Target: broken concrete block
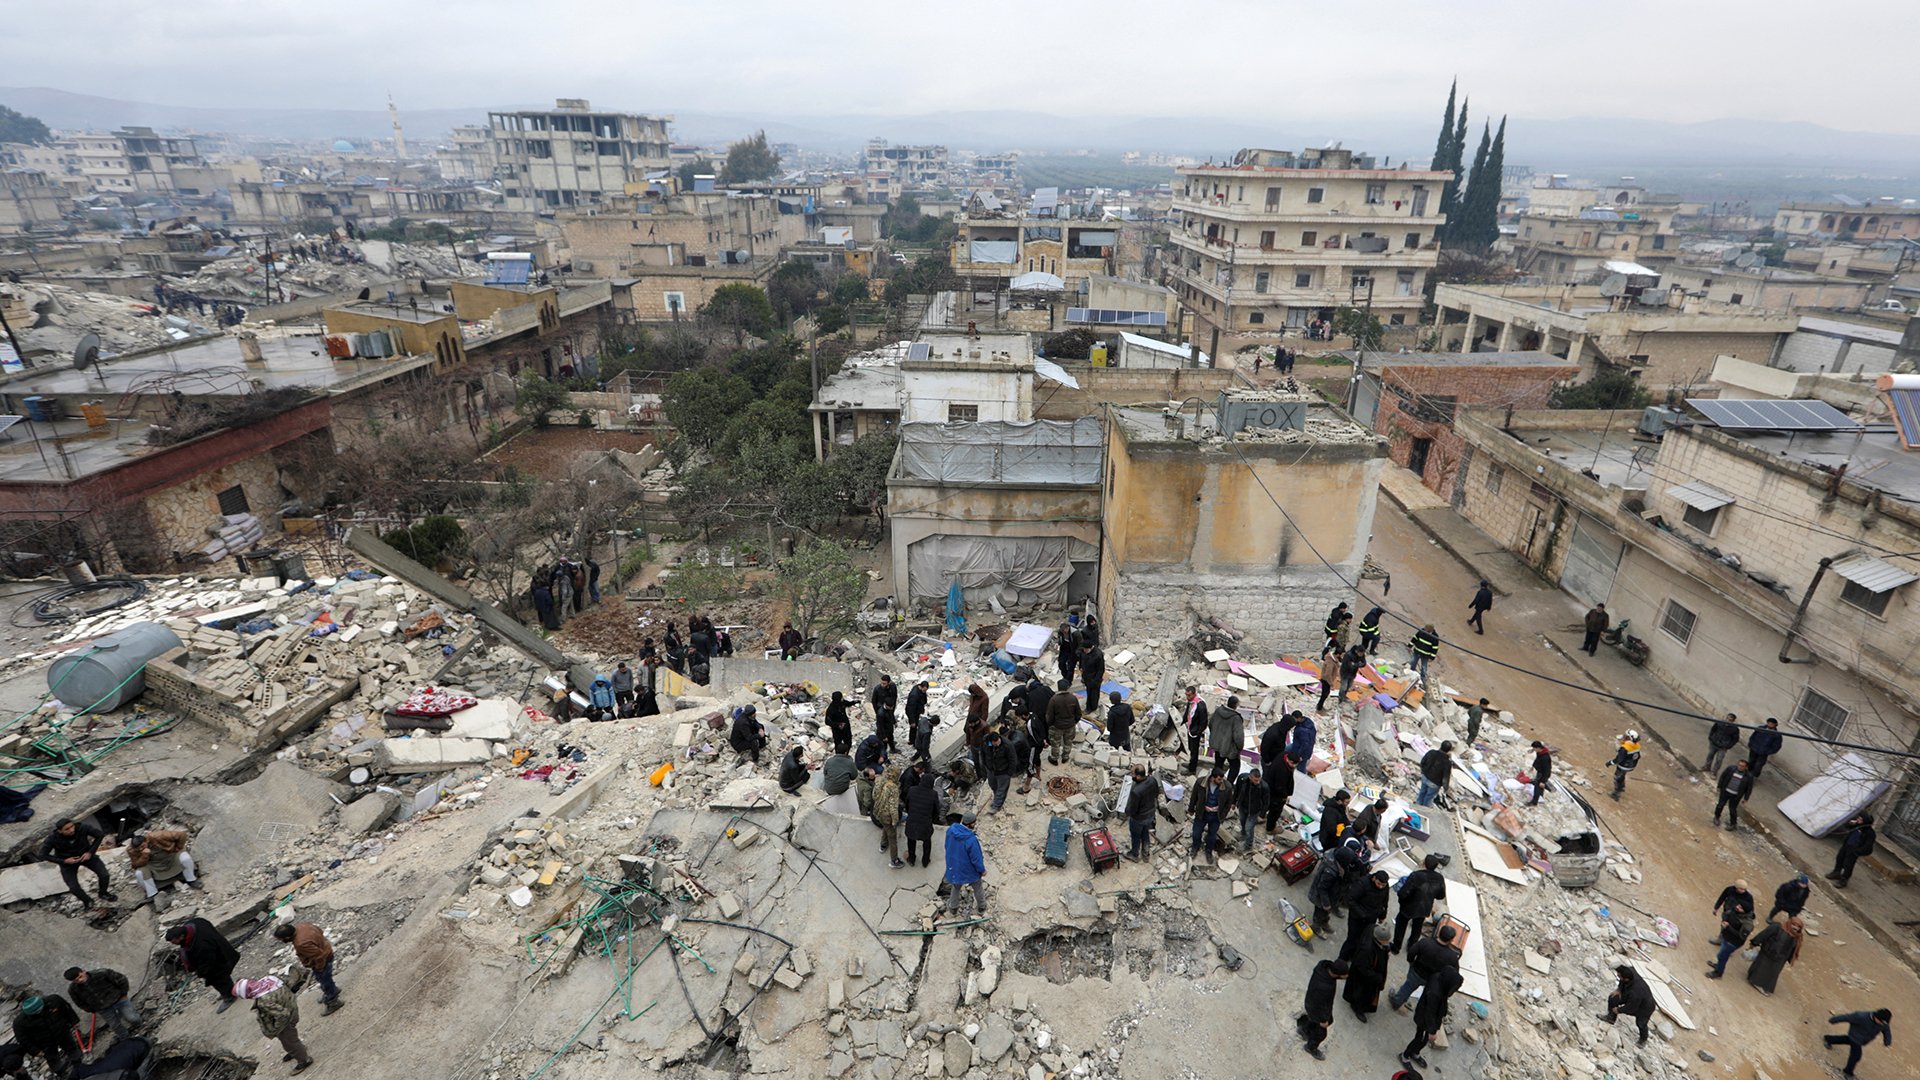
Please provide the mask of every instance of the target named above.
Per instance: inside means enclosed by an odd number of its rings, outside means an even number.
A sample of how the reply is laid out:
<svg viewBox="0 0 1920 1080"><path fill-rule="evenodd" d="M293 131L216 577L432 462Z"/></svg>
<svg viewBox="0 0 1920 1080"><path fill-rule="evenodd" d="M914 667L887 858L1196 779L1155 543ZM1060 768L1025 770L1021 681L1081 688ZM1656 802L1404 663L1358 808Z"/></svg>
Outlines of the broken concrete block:
<svg viewBox="0 0 1920 1080"><path fill-rule="evenodd" d="M539 873L538 884L545 886L552 885L565 866L564 862L557 860L549 860Z"/></svg>
<svg viewBox="0 0 1920 1080"><path fill-rule="evenodd" d="M810 975L813 970L811 960L803 950L793 949L789 956L789 961L797 974L803 977Z"/></svg>
<svg viewBox="0 0 1920 1080"><path fill-rule="evenodd" d="M1217 867L1222 874L1228 876L1235 875L1240 867L1239 859L1223 857L1217 860Z"/></svg>
<svg viewBox="0 0 1920 1080"><path fill-rule="evenodd" d="M731 892L718 894L715 899L720 913L723 919L732 920L738 917L741 911L740 905Z"/></svg>
<svg viewBox="0 0 1920 1080"><path fill-rule="evenodd" d="M491 744L483 740L448 738L394 738L381 740L376 750L378 768L385 772L399 774L438 772L459 766L485 764L493 757Z"/></svg>
<svg viewBox="0 0 1920 1080"><path fill-rule="evenodd" d="M736 960L733 966L736 973L742 976L750 975L756 964L756 959L751 953L742 953Z"/></svg>
<svg viewBox="0 0 1920 1080"><path fill-rule="evenodd" d="M514 906L520 908L527 908L532 902L532 893L530 887L522 886L508 893L506 898Z"/></svg>
<svg viewBox="0 0 1920 1080"><path fill-rule="evenodd" d="M857 978L863 977L864 973L864 960L856 956L854 957L849 957L847 968L848 977Z"/></svg>
<svg viewBox="0 0 1920 1080"><path fill-rule="evenodd" d="M828 985L827 1004L830 1011L838 1012L844 1009L846 997L844 979L837 978L829 981Z"/></svg>
<svg viewBox="0 0 1920 1080"><path fill-rule="evenodd" d="M1076 793L1067 797L1065 804L1069 810L1077 810L1087 805L1089 799L1087 795Z"/></svg>
<svg viewBox="0 0 1920 1080"><path fill-rule="evenodd" d="M506 870L498 866L488 863L481 866L479 874L481 880L485 885L497 888L506 886L513 878Z"/></svg>
<svg viewBox="0 0 1920 1080"><path fill-rule="evenodd" d="M1231 884L1231 897L1238 898L1247 896L1251 893L1251 888L1246 882L1236 879Z"/></svg>
<svg viewBox="0 0 1920 1080"><path fill-rule="evenodd" d="M946 1034L943 1049L943 1061L946 1075L952 1077L963 1076L972 1067L974 1054L973 1046L961 1031L950 1031Z"/></svg>
<svg viewBox="0 0 1920 1080"><path fill-rule="evenodd" d="M359 836L377 830L389 821L400 807L398 799L383 792L372 792L350 803L341 810L339 820L341 829L350 836Z"/></svg>
<svg viewBox="0 0 1920 1080"><path fill-rule="evenodd" d="M805 978L797 972L789 968L783 968L773 973L773 980L785 987L792 990L799 989Z"/></svg>

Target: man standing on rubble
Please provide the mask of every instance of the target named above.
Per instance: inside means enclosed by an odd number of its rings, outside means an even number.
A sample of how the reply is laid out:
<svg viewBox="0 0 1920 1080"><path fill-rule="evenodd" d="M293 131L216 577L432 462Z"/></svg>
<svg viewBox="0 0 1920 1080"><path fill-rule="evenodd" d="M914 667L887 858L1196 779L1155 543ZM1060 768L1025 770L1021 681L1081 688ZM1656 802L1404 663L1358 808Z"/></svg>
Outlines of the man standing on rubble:
<svg viewBox="0 0 1920 1080"><path fill-rule="evenodd" d="M1449 968L1457 969L1461 958L1460 952L1453 944L1456 936L1454 926L1444 925L1439 928L1437 937L1421 937L1408 946L1409 971L1401 986L1389 994L1389 1004L1396 1010L1402 1008L1414 989L1424 985L1439 971Z"/></svg>
<svg viewBox="0 0 1920 1080"><path fill-rule="evenodd" d="M1132 769L1132 779L1124 809L1128 821L1130 844L1126 857L1135 861L1145 861L1149 858L1156 810L1163 791L1159 778L1150 775L1145 765L1135 764Z"/></svg>
<svg viewBox="0 0 1920 1080"><path fill-rule="evenodd" d="M1317 725L1313 719L1296 709L1290 716L1291 730L1285 754L1302 767L1313 757L1317 744Z"/></svg>
<svg viewBox="0 0 1920 1080"><path fill-rule="evenodd" d="M1080 717L1080 704L1076 696L1071 692L1071 682L1063 677L1047 706L1048 729L1048 759L1050 764L1061 765L1063 758L1069 758L1074 739L1075 729Z"/></svg>
<svg viewBox="0 0 1920 1080"><path fill-rule="evenodd" d="M985 869L983 852L979 840L971 828L976 816L953 809L948 812L948 824L945 840L945 879L951 888L944 909L949 915L959 910L962 890L970 890L974 898L975 915L983 915L986 901L984 881Z"/></svg>
<svg viewBox="0 0 1920 1080"><path fill-rule="evenodd" d="M856 786L857 801L862 813L872 815L875 783L888 764L888 755L876 732L864 738L856 750L854 760L857 775Z"/></svg>
<svg viewBox="0 0 1920 1080"><path fill-rule="evenodd" d="M1615 967L1618 983L1616 989L1607 999L1607 1012L1597 1017L1611 1025L1622 1014L1636 1019L1638 1030L1638 1045L1644 1046L1647 1041L1650 1020L1657 1006L1652 990L1634 967L1622 964Z"/></svg>
<svg viewBox="0 0 1920 1080"><path fill-rule="evenodd" d="M1438 748L1429 751L1422 759L1419 766L1421 777L1416 804L1422 807L1433 806L1437 797L1447 792L1454 765L1452 758L1453 745L1452 741L1443 741Z"/></svg>
<svg viewBox="0 0 1920 1080"><path fill-rule="evenodd" d="M981 749L981 757L984 764L986 777L993 796L989 812L997 815L1004 806L1016 766L1012 749L1001 728L994 728L987 733Z"/></svg>
<svg viewBox="0 0 1920 1080"><path fill-rule="evenodd" d="M1197 774L1200 747L1209 730L1209 709L1201 698L1198 686L1188 686L1186 693L1184 720L1189 750L1188 772Z"/></svg>
<svg viewBox="0 0 1920 1080"><path fill-rule="evenodd" d="M1058 629L1056 647L1061 680L1071 683L1081 651L1082 642L1078 631L1071 620L1063 620Z"/></svg>
<svg viewBox="0 0 1920 1080"><path fill-rule="evenodd" d="M783 622L782 628L777 638L777 645L780 650L782 660L792 661L797 659L804 645L804 640L800 633L794 628L791 621Z"/></svg>
<svg viewBox="0 0 1920 1080"><path fill-rule="evenodd" d="M1021 761L1022 783L1019 793L1026 794L1032 789L1032 783L1040 774L1044 747L1048 746L1049 736L1048 719L1044 701L1037 704L1024 719L1021 737L1012 740L1016 753L1016 758ZM1033 688L1040 685L1036 682L1029 684L1029 695L1044 693L1044 687L1037 691ZM1020 759L1021 749L1023 742L1025 757Z"/></svg>
<svg viewBox="0 0 1920 1080"><path fill-rule="evenodd" d="M1384 607L1377 605L1370 608L1361 619L1357 626L1358 642L1363 651L1363 656L1370 656L1377 652L1382 631L1381 623L1384 613Z"/></svg>
<svg viewBox="0 0 1920 1080"><path fill-rule="evenodd" d="M1637 730L1629 730L1622 735L1616 753L1610 762L1614 772L1614 784L1610 794L1612 799L1619 802L1624 792L1628 775L1637 768L1641 757L1641 746Z"/></svg>
<svg viewBox="0 0 1920 1080"><path fill-rule="evenodd" d="M108 870L97 852L104 835L98 828L64 817L56 823L54 830L43 844L41 850L42 859L56 863L69 892L80 900L85 909L96 906L79 884L78 872L83 866L96 876L100 902L117 900L110 888Z"/></svg>
<svg viewBox="0 0 1920 1080"><path fill-rule="evenodd" d="M908 866L913 863L916 845L920 847L921 867L929 866L931 857L931 834L936 822L941 819L941 799L937 785L925 759L916 759L901 780L902 809L906 842L905 862Z"/></svg>
<svg viewBox="0 0 1920 1080"><path fill-rule="evenodd" d="M1239 699L1231 694L1224 705L1212 713L1208 728L1209 747L1213 755L1214 772L1224 772L1229 785L1236 780L1240 771L1245 734L1245 719L1238 709Z"/></svg>
<svg viewBox="0 0 1920 1080"><path fill-rule="evenodd" d="M1739 743L1741 730L1737 722L1737 714L1728 713L1725 718L1714 722L1708 733L1708 751L1702 766L1702 772L1711 775L1720 770L1727 752Z"/></svg>
<svg viewBox="0 0 1920 1080"><path fill-rule="evenodd" d="M824 713L824 722L830 733L836 754L847 754L853 746L852 729L849 716L849 704L840 690L832 691Z"/></svg>
<svg viewBox="0 0 1920 1080"><path fill-rule="evenodd" d="M1543 793L1547 790L1552 772L1553 761L1550 748L1538 740L1532 740L1531 745L1535 755L1532 764L1533 792L1528 806L1537 805Z"/></svg>
<svg viewBox="0 0 1920 1080"><path fill-rule="evenodd" d="M874 713L876 729L887 749L892 752L898 749L895 739L895 720L898 692L889 674L882 673L869 695L869 701Z"/></svg>
<svg viewBox="0 0 1920 1080"><path fill-rule="evenodd" d="M984 779L989 775L984 758L984 747L987 736L991 729L990 698L984 688L976 682L969 684L967 691L968 698L963 728L963 737L977 776Z"/></svg>
<svg viewBox="0 0 1920 1080"><path fill-rule="evenodd" d="M620 715L625 716L632 715L635 698L633 674L627 662L621 660L612 674L611 682L615 704Z"/></svg>
<svg viewBox="0 0 1920 1080"><path fill-rule="evenodd" d="M1233 806L1233 790L1226 785L1223 771L1216 767L1203 783L1195 785L1189 797L1188 813L1192 822L1190 857L1194 857L1203 852L1210 863L1214 861L1221 822Z"/></svg>
<svg viewBox="0 0 1920 1080"><path fill-rule="evenodd" d="M926 724L924 738L921 720L927 711L929 683L925 680L919 680L909 690L905 703L904 714L909 730L909 737L916 755L924 757L930 755L930 743L931 723Z"/></svg>
<svg viewBox="0 0 1920 1080"><path fill-rule="evenodd" d="M122 1039L130 1037L143 1019L130 998L130 985L125 975L115 969L99 968L90 971L76 966L66 970L65 976L69 981L69 995L74 1005L105 1020Z"/></svg>
<svg viewBox="0 0 1920 1080"><path fill-rule="evenodd" d="M1232 801L1239 813L1241 846L1244 853L1251 854L1253 850L1256 828L1267 812L1272 794L1270 786L1264 782L1262 767L1254 766L1235 783Z"/></svg>
<svg viewBox="0 0 1920 1080"><path fill-rule="evenodd" d="M1099 705L1100 692L1106 668L1106 661L1103 653L1097 643L1088 642L1083 644L1080 660L1081 679L1085 690L1085 711L1090 714L1097 712Z"/></svg>
<svg viewBox="0 0 1920 1080"><path fill-rule="evenodd" d="M1478 737L1485 715L1489 711L1491 704L1488 698L1482 697L1473 705L1466 710L1467 728L1467 744L1470 748L1478 742Z"/></svg>
<svg viewBox="0 0 1920 1080"><path fill-rule="evenodd" d="M1409 874L1400 887L1398 906L1390 952L1398 955L1410 932L1412 941L1417 943L1420 939L1437 901L1446 897L1446 880L1439 871L1440 857L1434 853L1424 856L1421 868Z"/></svg>
<svg viewBox="0 0 1920 1080"><path fill-rule="evenodd" d="M1106 719L1108 744L1116 749L1132 751L1131 729L1134 719L1134 713L1132 705L1123 699L1119 690L1109 692L1109 705Z"/></svg>
<svg viewBox="0 0 1920 1080"><path fill-rule="evenodd" d="M323 1015L329 1015L345 1005L333 977L334 949L319 925L303 922L281 922L273 931L276 940L291 945L296 959L301 966L312 973L322 993Z"/></svg>
<svg viewBox="0 0 1920 1080"><path fill-rule="evenodd" d="M1716 784L1718 798L1713 817L1714 824L1719 825L1722 809L1726 811L1729 818L1725 827L1727 831L1738 831L1739 805L1750 795L1753 781L1747 761L1741 760L1721 771Z"/></svg>
<svg viewBox="0 0 1920 1080"><path fill-rule="evenodd" d="M872 818L882 831L880 849L888 854L890 867L897 870L907 865L900 859L899 840L902 802L901 771L896 767L887 767L874 785Z"/></svg>
<svg viewBox="0 0 1920 1080"><path fill-rule="evenodd" d="M1402 1065L1426 1067L1427 1063L1421 1052L1441 1030L1447 1015L1450 999L1463 985L1463 977L1456 966L1441 967L1425 983L1420 1002L1414 1010L1415 1032L1399 1058Z"/></svg>
<svg viewBox="0 0 1920 1080"><path fill-rule="evenodd" d="M1384 871L1375 871L1360 883L1360 887L1348 900L1349 929L1340 952L1341 958L1350 958L1354 952L1373 931L1376 926L1382 926L1388 914L1392 893L1390 876Z"/></svg>
<svg viewBox="0 0 1920 1080"><path fill-rule="evenodd" d="M220 994L222 1001L215 1011L222 1014L237 1000L232 989L233 971L239 959L238 952L213 924L204 918L195 917L167 929L164 939L179 948L179 958L182 970L201 979Z"/></svg>

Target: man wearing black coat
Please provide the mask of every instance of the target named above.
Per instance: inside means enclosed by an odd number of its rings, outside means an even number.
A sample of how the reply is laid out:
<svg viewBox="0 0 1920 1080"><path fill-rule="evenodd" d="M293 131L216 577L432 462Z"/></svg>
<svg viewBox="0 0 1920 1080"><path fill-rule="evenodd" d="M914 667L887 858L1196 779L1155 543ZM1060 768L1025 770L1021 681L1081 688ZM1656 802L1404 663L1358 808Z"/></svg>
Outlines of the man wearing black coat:
<svg viewBox="0 0 1920 1080"><path fill-rule="evenodd" d="M836 690L832 692L824 713L824 722L832 736L835 752L842 754L848 753L853 746L852 729L849 714L850 704L844 697L841 691Z"/></svg>
<svg viewBox="0 0 1920 1080"><path fill-rule="evenodd" d="M232 989L234 982L233 971L239 959L238 952L213 924L203 918L195 917L167 929L164 940L178 947L182 970L198 977L220 994L222 1000L215 1012L223 1012L237 1000Z"/></svg>
<svg viewBox="0 0 1920 1080"><path fill-rule="evenodd" d="M1550 747L1535 739L1530 745L1535 754L1532 765L1534 791L1528 805L1537 805L1551 778L1553 762Z"/></svg>
<svg viewBox="0 0 1920 1080"><path fill-rule="evenodd" d="M935 783L934 776L923 761L916 761L902 778L901 795L906 845L905 861L911 865L917 844L920 850L922 868L928 866L931 858L931 838L935 823L944 819L939 790Z"/></svg>
<svg viewBox="0 0 1920 1080"><path fill-rule="evenodd" d="M1106 662L1103 651L1095 644L1087 644L1083 646L1080 661L1081 680L1085 691L1085 712L1092 714L1098 711L1101 685L1104 679Z"/></svg>
<svg viewBox="0 0 1920 1080"><path fill-rule="evenodd" d="M1129 824L1130 844L1126 857L1131 860L1146 861L1150 854L1151 838L1156 810L1162 794L1162 788L1157 777L1150 776L1145 766L1136 764L1131 771L1132 780L1123 810Z"/></svg>
<svg viewBox="0 0 1920 1080"><path fill-rule="evenodd" d="M1108 694L1110 702L1106 717L1107 731L1107 741L1111 747L1128 751L1132 751L1131 728L1134 718L1134 712L1131 704L1123 700L1119 691L1113 691Z"/></svg>
<svg viewBox="0 0 1920 1080"><path fill-rule="evenodd" d="M108 872L97 851L104 836L99 829L72 819L61 819L41 847L42 859L56 863L61 877L70 893L77 897L85 907L93 907L95 902L87 896L78 879L78 872L83 866L95 874L100 901L111 901L117 898L110 888Z"/></svg>
<svg viewBox="0 0 1920 1080"><path fill-rule="evenodd" d="M1772 907L1767 916L1767 920L1770 924L1778 913L1784 912L1790 916L1799 916L1810 896L1811 888L1807 874L1802 873L1782 884L1776 889Z"/></svg>
<svg viewBox="0 0 1920 1080"><path fill-rule="evenodd" d="M1409 874L1400 889L1394 933L1390 951L1398 955L1410 929L1413 942L1418 941L1437 901L1446 897L1446 879L1439 872L1440 861L1437 855L1430 854L1425 857L1421 868Z"/></svg>
<svg viewBox="0 0 1920 1080"><path fill-rule="evenodd" d="M1825 1035L1824 1044L1829 1047L1842 1045L1849 1046L1849 1058L1841 1075L1852 1078L1864 1047L1876 1039L1882 1040L1884 1045L1891 1047L1891 1010L1882 1008L1870 1012L1862 1011L1830 1016L1829 1024L1847 1024L1846 1035Z"/></svg>
<svg viewBox="0 0 1920 1080"><path fill-rule="evenodd" d="M869 694L869 700L874 712L876 729L889 752L898 750L895 738L895 723L898 695L898 691L890 676L883 673Z"/></svg>
<svg viewBox="0 0 1920 1080"><path fill-rule="evenodd" d="M1302 1014L1296 1019L1296 1027L1303 1040L1303 1050L1317 1060L1325 1060L1325 1054L1321 1047L1327 1036L1333 1019L1333 1009L1339 981L1347 977L1350 965L1344 960L1322 960L1313 969L1305 991Z"/></svg>
<svg viewBox="0 0 1920 1080"><path fill-rule="evenodd" d="M1200 697L1198 687L1189 687L1183 716L1189 751L1188 772L1197 773L1200 748L1208 732L1210 720L1208 707Z"/></svg>
<svg viewBox="0 0 1920 1080"><path fill-rule="evenodd" d="M1708 752L1702 766L1702 772L1711 775L1720 769L1727 752L1739 743L1740 731L1736 714L1728 713L1725 718L1714 722L1708 733Z"/></svg>
<svg viewBox="0 0 1920 1080"><path fill-rule="evenodd" d="M1845 823L1847 830L1841 843L1834 869L1825 877L1836 882L1836 887L1845 889L1850 879L1858 858L1872 854L1876 847L1877 835L1873 825L1874 819L1872 813L1863 813Z"/></svg>
<svg viewBox="0 0 1920 1080"><path fill-rule="evenodd" d="M1781 750L1784 740L1778 730L1779 724L1777 718L1769 717L1761 728L1756 728L1751 734L1748 741L1750 771L1756 780L1761 774L1767 761Z"/></svg>
<svg viewBox="0 0 1920 1080"><path fill-rule="evenodd" d="M1339 842L1349 823L1348 810L1351 794L1343 789L1337 792L1322 804L1317 834L1317 839L1322 851L1331 851Z"/></svg>
<svg viewBox="0 0 1920 1080"><path fill-rule="evenodd" d="M1468 620L1469 625L1474 626L1477 634L1484 634L1484 614L1493 607L1494 599L1489 581L1483 579L1469 605L1471 614Z"/></svg>
<svg viewBox="0 0 1920 1080"><path fill-rule="evenodd" d="M76 1012L66 999L56 993L42 996L30 996L24 999L13 1022L14 1036L21 1049L27 1053L40 1055L58 1075L65 1075L68 1070L82 1063L84 1056L74 1034L79 1022Z"/></svg>
<svg viewBox="0 0 1920 1080"><path fill-rule="evenodd" d="M1082 643L1078 630L1070 622L1063 622L1057 631L1058 637L1056 646L1061 680L1071 683L1080 654Z"/></svg>
<svg viewBox="0 0 1920 1080"><path fill-rule="evenodd" d="M1254 767L1236 781L1234 787L1234 804L1239 814L1241 843L1244 853L1250 854L1253 850L1256 827L1263 816L1267 814L1272 796L1272 789L1264 780L1262 767Z"/></svg>
<svg viewBox="0 0 1920 1080"><path fill-rule="evenodd" d="M1641 975L1631 965L1617 965L1618 986L1607 1000L1608 1011L1597 1018L1613 1025L1618 1015L1627 1015L1637 1020L1638 1045L1646 1045L1650 1020L1657 1006L1652 991Z"/></svg>
<svg viewBox="0 0 1920 1080"><path fill-rule="evenodd" d="M1421 1052L1424 1048L1441 1029L1447 1015L1450 998L1463 984L1463 977L1455 966L1439 969L1426 983L1420 1001L1414 1011L1415 1033L1401 1054L1401 1065L1427 1067L1427 1062Z"/></svg>
<svg viewBox="0 0 1920 1080"><path fill-rule="evenodd" d="M1348 932L1339 953L1342 959L1350 959L1354 951L1388 915L1392 893L1390 876L1384 871L1376 871L1363 881L1348 902Z"/></svg>
<svg viewBox="0 0 1920 1080"><path fill-rule="evenodd" d="M797 794L810 780L810 769L804 758L802 747L796 744L783 756L778 773L778 782L784 793Z"/></svg>
<svg viewBox="0 0 1920 1080"><path fill-rule="evenodd" d="M1410 945L1407 952L1409 967L1408 975L1399 988L1389 993L1389 1004L1396 1010L1402 1007L1415 989L1426 984L1437 972L1447 968L1458 968L1461 956L1460 951L1453 944L1456 936L1454 926L1442 925L1436 937L1421 937Z"/></svg>
<svg viewBox="0 0 1920 1080"><path fill-rule="evenodd" d="M1740 804L1750 795L1753 781L1748 761L1740 760L1722 770L1717 780L1716 789L1718 797L1713 816L1714 824L1719 825L1722 809L1726 811L1728 818L1726 826L1727 831L1737 831Z"/></svg>

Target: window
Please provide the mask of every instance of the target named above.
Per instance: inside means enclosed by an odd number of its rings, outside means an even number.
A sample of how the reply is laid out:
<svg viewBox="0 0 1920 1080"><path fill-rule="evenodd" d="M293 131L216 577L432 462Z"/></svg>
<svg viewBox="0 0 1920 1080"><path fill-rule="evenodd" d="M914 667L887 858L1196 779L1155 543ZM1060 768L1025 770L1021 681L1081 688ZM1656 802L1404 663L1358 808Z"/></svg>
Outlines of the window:
<svg viewBox="0 0 1920 1080"><path fill-rule="evenodd" d="M1846 581L1841 592L1842 601L1877 616L1883 615L1893 593L1892 589L1878 593L1852 581Z"/></svg>
<svg viewBox="0 0 1920 1080"><path fill-rule="evenodd" d="M1324 196L1324 189L1319 187L1309 188L1307 195L1307 202L1311 204L1317 204L1323 202Z"/></svg>
<svg viewBox="0 0 1920 1080"><path fill-rule="evenodd" d="M1717 524L1717 519L1723 507L1716 507L1710 510L1702 510L1689 506L1684 508L1683 521L1690 527L1702 533L1710 536Z"/></svg>
<svg viewBox="0 0 1920 1080"><path fill-rule="evenodd" d="M1275 245L1276 234L1274 230L1265 230L1261 232L1259 245L1262 250L1271 250Z"/></svg>
<svg viewBox="0 0 1920 1080"><path fill-rule="evenodd" d="M1655 250L1665 250L1667 237L1663 234L1657 234L1652 237L1652 248Z"/></svg>
<svg viewBox="0 0 1920 1080"><path fill-rule="evenodd" d="M1839 738L1850 715L1850 710L1808 686L1804 691L1791 718L1791 723L1822 738L1831 739Z"/></svg>
<svg viewBox="0 0 1920 1080"><path fill-rule="evenodd" d="M949 404L947 408L947 422L951 423L962 422L976 422L979 418L979 406L971 404Z"/></svg>
<svg viewBox="0 0 1920 1080"><path fill-rule="evenodd" d="M1402 326L1406 325L1406 314L1390 314L1388 325L1395 326Z"/></svg>
<svg viewBox="0 0 1920 1080"><path fill-rule="evenodd" d="M1365 191L1365 202L1369 205L1379 205L1385 203L1385 183L1369 183Z"/></svg>
<svg viewBox="0 0 1920 1080"><path fill-rule="evenodd" d="M1236 202L1245 202L1245 184L1237 185L1237 192L1234 198Z"/></svg>
<svg viewBox="0 0 1920 1080"><path fill-rule="evenodd" d="M1248 321L1250 325L1260 325L1264 324L1264 313L1260 312L1254 312L1249 314Z"/></svg>
<svg viewBox="0 0 1920 1080"><path fill-rule="evenodd" d="M1270 276L1269 272L1263 271L1255 273L1254 286L1255 293L1264 293L1268 291Z"/></svg>
<svg viewBox="0 0 1920 1080"><path fill-rule="evenodd" d="M1313 277L1311 271L1303 271L1295 273L1294 283L1295 287L1302 289L1311 288L1313 284Z"/></svg>
<svg viewBox="0 0 1920 1080"><path fill-rule="evenodd" d="M1490 461L1485 477L1485 487L1487 492L1492 495L1496 495L1500 492L1506 470L1500 463Z"/></svg>
<svg viewBox="0 0 1920 1080"><path fill-rule="evenodd" d="M1741 305L1744 298L1742 293L1732 293L1730 296L1730 303L1733 305Z"/></svg>
<svg viewBox="0 0 1920 1080"><path fill-rule="evenodd" d="M1696 625L1698 615L1673 600L1668 600L1660 621L1660 629L1678 641L1684 646L1689 644Z"/></svg>
<svg viewBox="0 0 1920 1080"><path fill-rule="evenodd" d="M1301 235L1301 246L1310 248L1316 246L1318 241L1317 232L1313 231L1304 231Z"/></svg>
<svg viewBox="0 0 1920 1080"><path fill-rule="evenodd" d="M245 492L241 486L235 485L218 493L216 497L220 514L228 516L241 515L250 513L250 508Z"/></svg>
<svg viewBox="0 0 1920 1080"><path fill-rule="evenodd" d="M663 296L663 304L668 312L677 314L686 310L684 292L665 292Z"/></svg>
<svg viewBox="0 0 1920 1080"><path fill-rule="evenodd" d="M1265 205L1266 209L1271 210L1277 209L1279 205L1281 193L1281 188L1277 186L1270 186L1266 188L1265 197Z"/></svg>
<svg viewBox="0 0 1920 1080"><path fill-rule="evenodd" d="M1410 232L1405 235L1403 245L1405 249L1418 249L1421 244L1421 234L1417 232Z"/></svg>

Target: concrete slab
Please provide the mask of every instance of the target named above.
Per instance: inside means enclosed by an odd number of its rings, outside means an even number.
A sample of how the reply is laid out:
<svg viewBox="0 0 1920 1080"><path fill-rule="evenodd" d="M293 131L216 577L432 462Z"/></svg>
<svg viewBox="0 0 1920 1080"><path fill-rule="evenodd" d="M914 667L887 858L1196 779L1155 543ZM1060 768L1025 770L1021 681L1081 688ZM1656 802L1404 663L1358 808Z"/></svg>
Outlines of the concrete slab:
<svg viewBox="0 0 1920 1080"><path fill-rule="evenodd" d="M403 739L382 739L376 750L376 768L380 771L397 774L438 772L461 766L483 764L493 757L492 744L478 739L442 738L407 738Z"/></svg>
<svg viewBox="0 0 1920 1080"><path fill-rule="evenodd" d="M56 864L49 862L35 862L8 868L0 873L0 904L39 899L60 894L67 890ZM82 882L91 880L90 872Z"/></svg>
<svg viewBox="0 0 1920 1080"><path fill-rule="evenodd" d="M499 699L484 699L471 708L452 714L452 727L444 733L444 737L482 739L492 741L505 741L513 738L514 723L523 714L523 707L517 702Z"/></svg>

